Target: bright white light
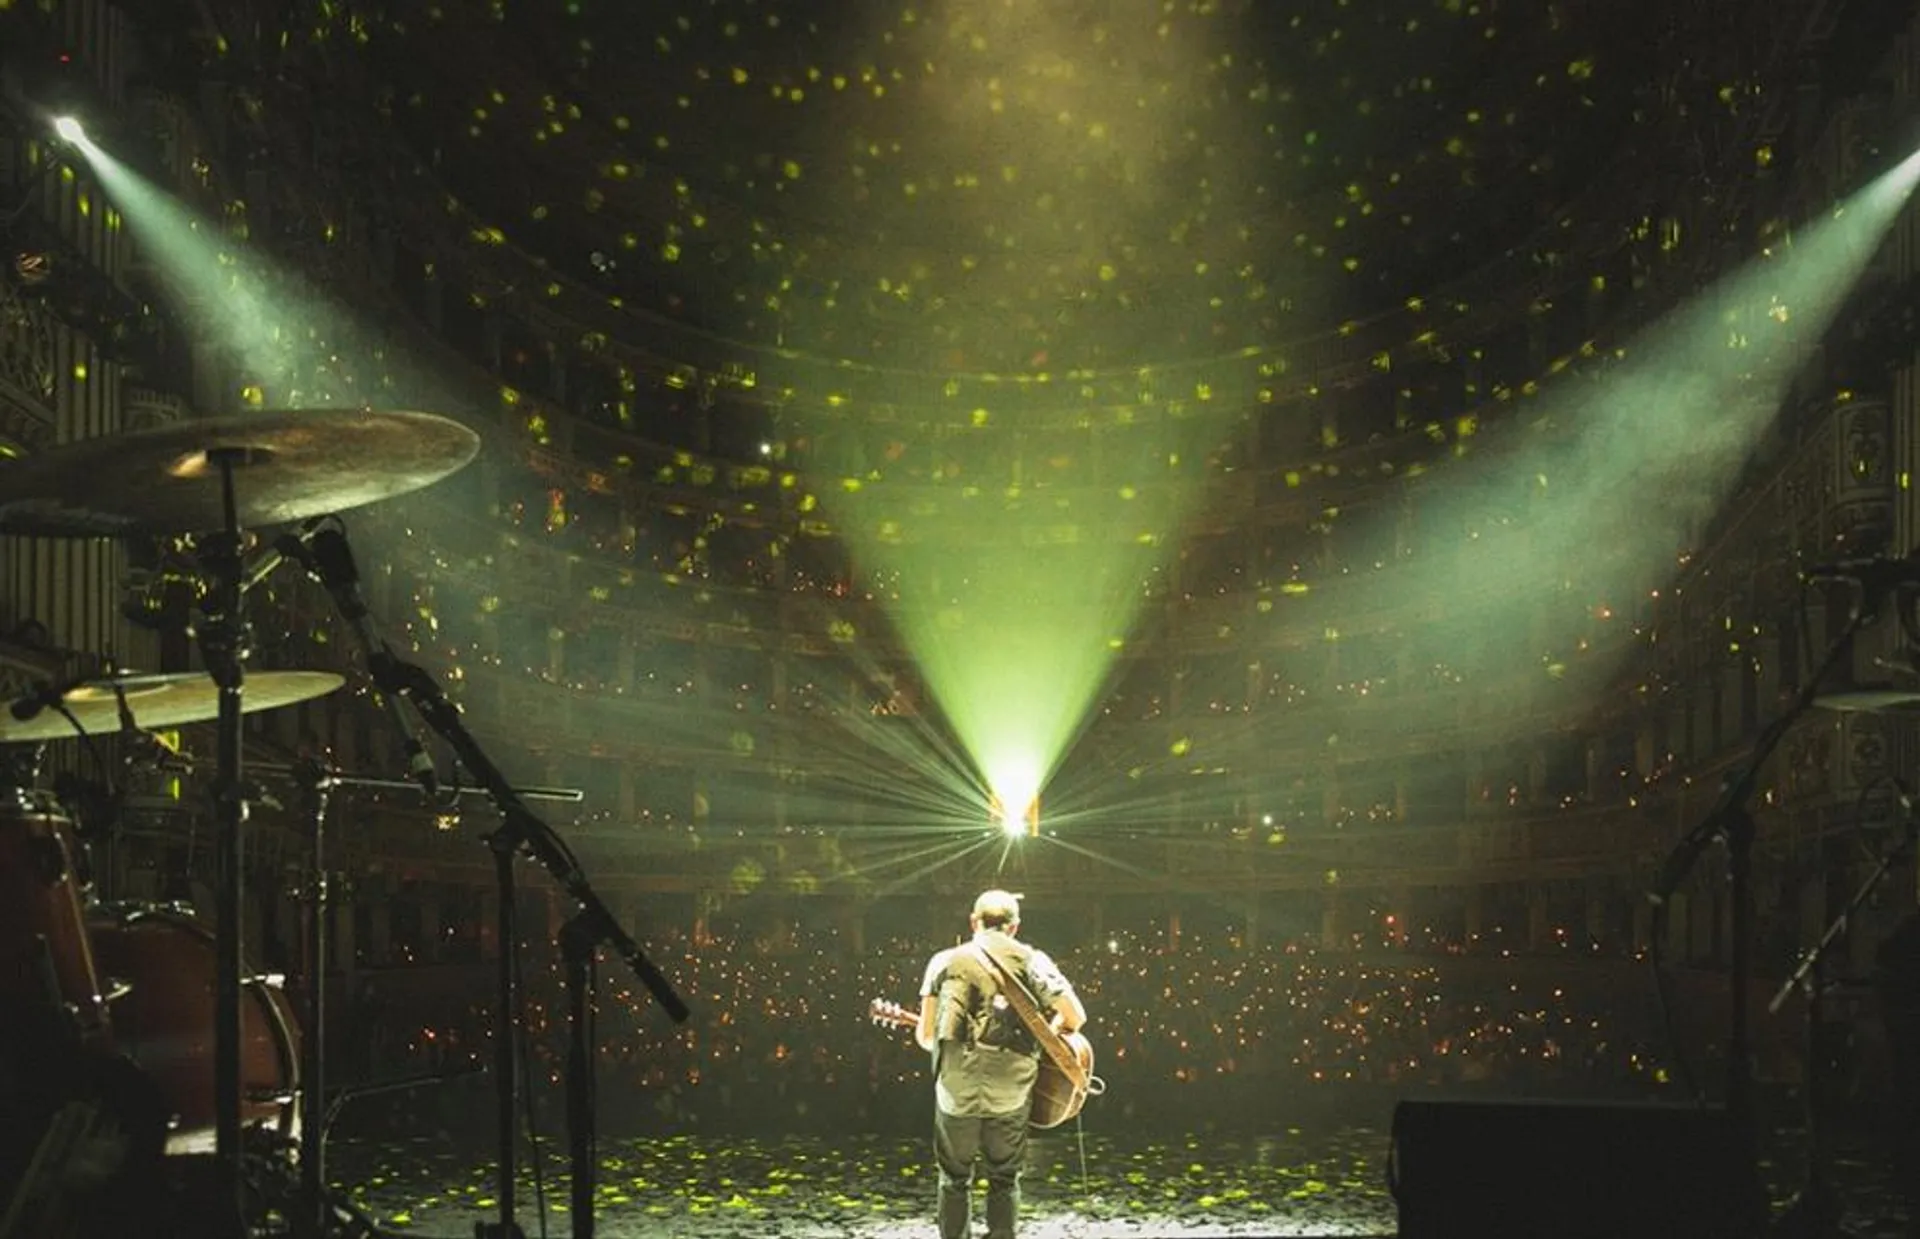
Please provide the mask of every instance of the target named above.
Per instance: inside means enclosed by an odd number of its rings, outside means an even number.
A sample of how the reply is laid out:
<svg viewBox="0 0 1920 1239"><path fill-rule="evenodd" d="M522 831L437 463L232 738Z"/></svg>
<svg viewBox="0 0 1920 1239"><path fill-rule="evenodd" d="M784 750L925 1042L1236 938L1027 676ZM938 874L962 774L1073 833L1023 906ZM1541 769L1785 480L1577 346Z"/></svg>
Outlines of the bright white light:
<svg viewBox="0 0 1920 1239"><path fill-rule="evenodd" d="M80 121L72 116L60 116L53 121L54 132L65 142L77 145L86 141L86 133Z"/></svg>
<svg viewBox="0 0 1920 1239"><path fill-rule="evenodd" d="M1024 757L1016 760L1007 760L986 770L988 786L992 789L989 801L990 817L1009 838L1038 833L1039 802L1041 774L1038 764Z"/></svg>

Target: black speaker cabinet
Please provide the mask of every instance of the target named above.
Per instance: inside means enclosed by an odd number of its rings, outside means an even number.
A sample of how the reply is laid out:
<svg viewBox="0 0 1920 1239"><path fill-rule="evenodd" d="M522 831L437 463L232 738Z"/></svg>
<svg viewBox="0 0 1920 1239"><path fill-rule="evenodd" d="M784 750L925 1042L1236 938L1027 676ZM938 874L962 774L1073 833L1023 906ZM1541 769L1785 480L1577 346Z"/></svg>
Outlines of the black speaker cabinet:
<svg viewBox="0 0 1920 1239"><path fill-rule="evenodd" d="M1399 1102L1394 1113L1389 1177L1398 1210L1398 1239L1740 1239L1751 1233L1762 1199L1756 1168L1722 1109L1687 1106L1540 1101L1408 1101Z"/></svg>

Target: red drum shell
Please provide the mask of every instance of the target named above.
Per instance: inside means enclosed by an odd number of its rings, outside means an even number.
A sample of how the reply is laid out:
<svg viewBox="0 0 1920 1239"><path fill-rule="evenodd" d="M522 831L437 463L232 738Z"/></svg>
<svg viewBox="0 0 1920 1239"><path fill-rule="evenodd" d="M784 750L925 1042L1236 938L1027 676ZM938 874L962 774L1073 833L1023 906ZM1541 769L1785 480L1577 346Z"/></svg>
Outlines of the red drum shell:
<svg viewBox="0 0 1920 1239"><path fill-rule="evenodd" d="M175 1113L169 1151L188 1152L211 1150L216 1124L214 1039L217 953L213 934L187 913L164 909L135 908L91 924L95 958L101 974L130 988L111 1003L113 1043L153 1077ZM296 1137L300 1030L290 1001L278 986L254 977L242 978L241 1096L243 1125L272 1127L289 1138Z"/></svg>
<svg viewBox="0 0 1920 1239"><path fill-rule="evenodd" d="M88 934L77 867L81 851L70 820L43 802L0 794L0 1010L13 1012L60 1008L70 1014L84 1043L105 1043L107 1017L96 963Z"/></svg>

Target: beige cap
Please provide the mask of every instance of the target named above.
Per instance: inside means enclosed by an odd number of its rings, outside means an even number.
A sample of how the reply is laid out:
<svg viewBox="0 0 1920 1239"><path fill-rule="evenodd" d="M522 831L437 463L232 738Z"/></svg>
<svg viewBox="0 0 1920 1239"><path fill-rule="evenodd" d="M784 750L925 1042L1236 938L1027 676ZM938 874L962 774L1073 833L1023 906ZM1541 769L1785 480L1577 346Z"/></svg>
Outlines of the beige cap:
<svg viewBox="0 0 1920 1239"><path fill-rule="evenodd" d="M980 894L975 900L972 911L972 916L990 918L1004 922L1018 922L1020 895L1001 889L990 889Z"/></svg>

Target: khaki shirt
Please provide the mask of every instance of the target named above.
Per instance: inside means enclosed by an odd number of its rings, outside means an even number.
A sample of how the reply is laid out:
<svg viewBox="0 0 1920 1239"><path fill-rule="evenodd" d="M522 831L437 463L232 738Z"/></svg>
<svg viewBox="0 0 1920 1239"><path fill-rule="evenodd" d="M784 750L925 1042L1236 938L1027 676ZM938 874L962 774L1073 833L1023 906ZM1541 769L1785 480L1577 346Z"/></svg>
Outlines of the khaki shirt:
<svg viewBox="0 0 1920 1239"><path fill-rule="evenodd" d="M942 1112L958 1117L994 1117L1023 1112L1030 1106L1031 1091L1039 1073L1039 1058L1032 1050L999 1048L945 1039L936 1046L936 1102ZM1044 1014L1072 988L1048 955L998 931L982 930L967 946L950 948L936 954L928 964L920 995L938 997L957 953L974 950L974 944L988 944L1025 981ZM988 1002L994 995L981 995Z"/></svg>

